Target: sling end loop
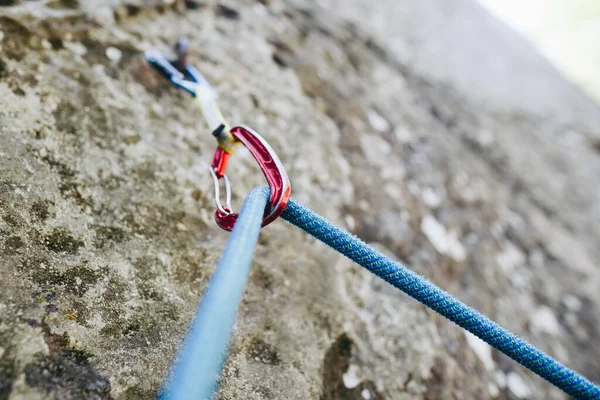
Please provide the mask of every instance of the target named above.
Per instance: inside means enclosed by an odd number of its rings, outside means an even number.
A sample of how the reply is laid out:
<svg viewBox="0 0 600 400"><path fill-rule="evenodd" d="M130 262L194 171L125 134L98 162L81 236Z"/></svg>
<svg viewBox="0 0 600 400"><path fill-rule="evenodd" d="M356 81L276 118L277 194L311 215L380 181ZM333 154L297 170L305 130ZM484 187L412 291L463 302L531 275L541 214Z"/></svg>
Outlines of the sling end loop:
<svg viewBox="0 0 600 400"><path fill-rule="evenodd" d="M212 100L216 100L218 96L217 92L204 76L200 73L198 69L192 65L188 63L188 51L190 43L186 37L181 37L175 45L176 59L170 59L158 51L154 50L145 51L145 58L150 64L154 68L170 81L172 85L189 93L194 97L198 97L198 90L206 90L209 94Z"/></svg>

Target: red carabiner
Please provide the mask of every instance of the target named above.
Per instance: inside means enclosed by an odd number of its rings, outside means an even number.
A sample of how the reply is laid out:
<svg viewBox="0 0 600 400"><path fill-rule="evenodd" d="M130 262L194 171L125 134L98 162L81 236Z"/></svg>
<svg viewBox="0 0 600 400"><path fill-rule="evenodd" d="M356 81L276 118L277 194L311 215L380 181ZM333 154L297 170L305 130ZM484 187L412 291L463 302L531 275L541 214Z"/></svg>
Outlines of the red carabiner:
<svg viewBox="0 0 600 400"><path fill-rule="evenodd" d="M279 217L286 207L291 194L291 185L288 177L283 165L269 144L257 133L248 127L242 126L236 126L229 131L235 139L243 144L250 152L258 163L270 187L270 199L265 209L265 213L263 218L262 227L267 225ZM230 155L219 147L216 151L211 165L218 178L223 177ZM230 213L224 213L218 209L215 214L215 220L220 227L228 231L232 230L238 217L238 213L233 213L225 207L222 207Z"/></svg>

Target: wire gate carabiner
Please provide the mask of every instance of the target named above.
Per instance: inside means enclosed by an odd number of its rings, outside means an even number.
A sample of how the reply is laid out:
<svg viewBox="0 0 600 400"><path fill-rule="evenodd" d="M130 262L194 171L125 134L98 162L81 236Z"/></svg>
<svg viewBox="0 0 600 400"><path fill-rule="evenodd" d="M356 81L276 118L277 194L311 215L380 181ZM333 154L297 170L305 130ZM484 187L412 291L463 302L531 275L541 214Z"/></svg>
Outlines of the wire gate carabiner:
<svg viewBox="0 0 600 400"><path fill-rule="evenodd" d="M269 144L256 132L246 126L237 126L231 129L220 110L216 101L218 97L217 92L201 73L193 66L187 63L189 41L185 38L181 38L174 47L178 58L170 60L158 51L147 51L145 55L148 62L171 82L174 86L187 92L193 96L218 144L212 161L210 170L215 186L215 204L217 208L215 215L215 220L220 227L231 232L239 214L233 212L230 204L231 196L230 184L225 172L229 159L239 144L243 144L250 152L258 163L270 187L270 198L266 208L262 223L263 227L275 220L284 210L290 197L291 187L289 179L283 165ZM223 179L225 183L226 197L225 206L220 203L220 196L219 179Z"/></svg>
<svg viewBox="0 0 600 400"><path fill-rule="evenodd" d="M232 136L246 147L250 152L258 163L270 187L270 196L263 219L262 227L267 225L279 217L286 207L291 194L291 185L288 177L283 165L270 145L257 133L248 127L242 126L236 126L231 131ZM215 214L215 218L218 225L222 228L229 231L232 230L238 217L238 213L233 213L230 208L223 212L222 208L217 204L218 209ZM222 159L226 154L218 148L213 159L212 167L214 176L219 177L219 174L226 179L224 172L226 168L228 158Z"/></svg>

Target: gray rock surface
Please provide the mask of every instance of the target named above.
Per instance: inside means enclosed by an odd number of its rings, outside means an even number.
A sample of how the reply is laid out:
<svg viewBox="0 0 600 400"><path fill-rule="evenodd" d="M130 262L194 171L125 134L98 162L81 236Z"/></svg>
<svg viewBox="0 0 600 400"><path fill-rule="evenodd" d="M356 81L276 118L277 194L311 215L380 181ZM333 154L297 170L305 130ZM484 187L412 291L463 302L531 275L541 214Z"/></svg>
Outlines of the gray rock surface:
<svg viewBox="0 0 600 400"><path fill-rule="evenodd" d="M182 34L193 39L191 59L216 86L224 112L231 122L242 122L258 130L276 149L291 176L294 197L425 275L450 292L595 381L600 381L600 143L600 109L550 67L529 45L471 1L364 0L274 1L139 1L46 0L0 3L0 399L147 399L156 394L228 235L213 224L212 182L206 171L216 144L187 96L172 88L143 62L144 49L167 49ZM263 230L219 392L220 399L516 399L562 399L563 393L432 312L280 220ZM249 153L239 151L230 167L236 205L262 179Z"/></svg>

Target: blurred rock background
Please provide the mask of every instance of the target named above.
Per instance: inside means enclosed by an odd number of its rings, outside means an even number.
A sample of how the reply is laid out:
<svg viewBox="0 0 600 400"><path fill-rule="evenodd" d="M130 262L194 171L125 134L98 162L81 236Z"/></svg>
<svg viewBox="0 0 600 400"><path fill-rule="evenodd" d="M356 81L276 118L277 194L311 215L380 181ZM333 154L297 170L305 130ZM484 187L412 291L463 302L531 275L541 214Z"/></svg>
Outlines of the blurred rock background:
<svg viewBox="0 0 600 400"><path fill-rule="evenodd" d="M600 381L600 201L600 108L568 81L518 35L472 0L387 0L374 3L362 0L182 1L13 0L0 3L0 399L154 399L228 235L213 224L212 182L206 171L216 145L188 96L171 87L144 62L143 51L154 47L166 51L181 34L193 40L191 60L217 88L223 110L230 121L244 123L258 130L278 152L292 180L294 197L394 257L593 380ZM222 399L564 399L563 393L432 312L280 220L263 230L218 397ZM236 204L262 179L249 153L240 150L230 168Z"/></svg>
<svg viewBox="0 0 600 400"><path fill-rule="evenodd" d="M535 44L539 51L550 60L567 76L577 83L598 102L600 98L600 76L597 72L597 66L600 62L600 48L597 44L596 38L600 36L600 3L593 0L534 0L526 2L515 0L478 0L506 22L522 33Z"/></svg>

